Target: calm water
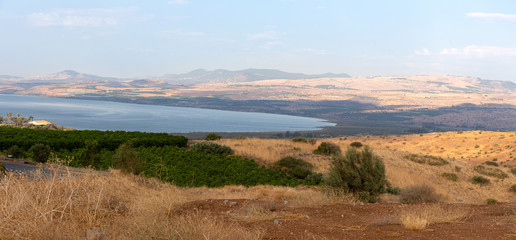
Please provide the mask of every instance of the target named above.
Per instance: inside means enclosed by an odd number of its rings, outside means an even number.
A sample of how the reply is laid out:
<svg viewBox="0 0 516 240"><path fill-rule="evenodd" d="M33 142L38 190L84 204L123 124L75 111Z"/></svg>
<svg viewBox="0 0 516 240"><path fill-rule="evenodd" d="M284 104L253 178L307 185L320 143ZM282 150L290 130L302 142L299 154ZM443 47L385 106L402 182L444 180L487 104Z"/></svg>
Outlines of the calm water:
<svg viewBox="0 0 516 240"><path fill-rule="evenodd" d="M113 130L180 133L195 132L258 132L281 131L297 131L314 130L327 126L333 126L334 124L319 119L273 114L240 112L178 107L133 104L102 101L95 101L71 99L36 97L0 94L0 115L5 117L8 112L19 113L25 117L32 115L35 120L47 120L64 126L82 130L86 129L93 130Z"/></svg>

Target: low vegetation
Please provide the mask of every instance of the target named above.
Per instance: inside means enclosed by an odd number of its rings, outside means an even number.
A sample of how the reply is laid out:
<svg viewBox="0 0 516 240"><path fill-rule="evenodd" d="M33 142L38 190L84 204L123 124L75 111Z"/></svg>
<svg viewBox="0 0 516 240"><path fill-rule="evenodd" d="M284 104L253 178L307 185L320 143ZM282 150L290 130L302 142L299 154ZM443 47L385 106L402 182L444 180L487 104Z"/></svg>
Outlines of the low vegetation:
<svg viewBox="0 0 516 240"><path fill-rule="evenodd" d="M445 206L434 204L428 205L412 205L407 207L401 208L398 214L401 223L406 229L416 231L423 230L428 226L433 224L448 223L455 223L463 221L467 219L471 215L471 211L467 208L450 206Z"/></svg>
<svg viewBox="0 0 516 240"><path fill-rule="evenodd" d="M502 170L498 168L491 167L487 167L480 165L474 167L474 170L479 173L483 175L488 176L495 177L501 179L507 178L509 177L507 173L506 173Z"/></svg>
<svg viewBox="0 0 516 240"><path fill-rule="evenodd" d="M338 155L342 152L341 151L340 147L336 144L328 142L322 142L317 149L312 152L315 154L324 155L329 156Z"/></svg>
<svg viewBox="0 0 516 240"><path fill-rule="evenodd" d="M445 173L441 174L441 176L451 181L455 181L454 182L458 181L458 177L457 174L453 173Z"/></svg>
<svg viewBox="0 0 516 240"><path fill-rule="evenodd" d="M385 167L382 161L377 155L373 154L369 148L365 147L361 152L355 148L349 148L343 156L335 156L332 162L331 167L325 182L330 187L343 189L344 191L351 192L357 196L361 201L368 202L377 202L379 195L386 192L388 182L385 175Z"/></svg>
<svg viewBox="0 0 516 240"><path fill-rule="evenodd" d="M473 176L471 180L472 182L472 183L476 184L485 185L490 183L490 180L489 179L482 176L474 176L474 178Z"/></svg>
<svg viewBox="0 0 516 240"><path fill-rule="evenodd" d="M441 157L427 155L409 154L411 155L406 155L404 158L417 163L423 164L427 164L431 166L441 166L449 164L449 162L445 160Z"/></svg>
<svg viewBox="0 0 516 240"><path fill-rule="evenodd" d="M234 152L229 146L223 145L213 142L200 142L194 144L190 146L190 150L211 154L230 155L234 153Z"/></svg>
<svg viewBox="0 0 516 240"><path fill-rule="evenodd" d="M417 185L408 187L401 190L400 195L400 202L403 203L408 204L431 203L436 203L440 201L441 197L436 193L434 188L426 184Z"/></svg>

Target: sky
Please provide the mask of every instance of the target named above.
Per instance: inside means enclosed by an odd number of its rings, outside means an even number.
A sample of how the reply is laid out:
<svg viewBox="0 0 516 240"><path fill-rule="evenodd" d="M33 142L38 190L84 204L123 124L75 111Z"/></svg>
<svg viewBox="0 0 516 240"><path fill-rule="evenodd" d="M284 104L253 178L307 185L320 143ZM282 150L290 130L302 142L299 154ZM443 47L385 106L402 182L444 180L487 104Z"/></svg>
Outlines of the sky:
<svg viewBox="0 0 516 240"><path fill-rule="evenodd" d="M192 0L152 0L147 1L123 0L61 0L0 0L0 75L31 76L69 70L109 77L141 77L188 72L200 68L211 70L218 69L239 70L249 68L264 68L311 74L331 72L359 76L444 74L479 77L484 79L516 81L516 0L388 0Z"/></svg>

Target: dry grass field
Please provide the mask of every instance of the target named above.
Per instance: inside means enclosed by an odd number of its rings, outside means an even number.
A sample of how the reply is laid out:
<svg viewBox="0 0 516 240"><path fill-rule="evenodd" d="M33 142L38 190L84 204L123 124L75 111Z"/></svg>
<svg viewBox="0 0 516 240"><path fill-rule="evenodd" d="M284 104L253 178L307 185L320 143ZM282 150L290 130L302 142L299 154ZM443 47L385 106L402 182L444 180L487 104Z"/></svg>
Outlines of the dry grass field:
<svg viewBox="0 0 516 240"><path fill-rule="evenodd" d="M256 158L261 164L270 165L284 156L294 156L313 163L319 172L328 173L331 158L312 154L313 150L323 141L335 142L344 150L355 140L369 145L384 161L388 180L395 186L403 188L420 184L431 185L440 196L440 203L424 204L400 204L398 196L386 194L382 198L383 203L373 204L364 204L357 201L350 195L321 188L302 186L293 188L268 186L245 187L241 186L228 186L220 188L181 188L155 180L122 173L116 170L103 174L92 171L77 175L67 174L56 175L36 173L31 177L10 173L0 178L0 239L351 239L508 239L516 237L516 194L509 191L509 187L516 182L516 178L507 167L496 167L508 175L504 179L486 176L492 183L485 185L472 184L471 177L481 175L475 168L479 163L498 157L498 163L509 161L516 147L514 133L484 132L474 131L378 137L369 136L326 139L318 139L316 144L293 142L289 140L257 139L223 139L218 142L231 146L237 154ZM406 156L411 154L441 156L450 164L438 165L411 161ZM443 177L443 173L456 174L456 181ZM492 198L501 203L486 206L486 200ZM489 153L472 159L480 149Z"/></svg>
<svg viewBox="0 0 516 240"><path fill-rule="evenodd" d="M433 186L448 202L483 203L488 197L507 202L515 195L508 191L511 185L516 183L516 176L510 173L510 167L516 166L516 132L493 132L469 131L467 132L451 132L390 136L357 136L327 139L319 139L316 144L305 143L282 139L223 139L218 142L227 145L234 149L237 154L250 157L265 165L270 166L275 162L286 156L291 156L303 159L315 165L315 171L325 173L330 169L331 157L312 154L313 152L322 141L332 142L339 145L344 152L351 142L358 141L370 146L375 153L382 157L386 166L387 179L395 186L404 187L421 184L427 184ZM501 179L494 177L486 177L492 179L489 187L471 183L472 176L482 175L473 169L486 161L493 161L499 164L497 168L506 173L509 177ZM414 162L405 158L411 154L426 155L441 157L450 163L440 166L434 166ZM452 181L442 176L444 173L452 173L458 176L457 181ZM491 166L484 166L488 168L496 168Z"/></svg>

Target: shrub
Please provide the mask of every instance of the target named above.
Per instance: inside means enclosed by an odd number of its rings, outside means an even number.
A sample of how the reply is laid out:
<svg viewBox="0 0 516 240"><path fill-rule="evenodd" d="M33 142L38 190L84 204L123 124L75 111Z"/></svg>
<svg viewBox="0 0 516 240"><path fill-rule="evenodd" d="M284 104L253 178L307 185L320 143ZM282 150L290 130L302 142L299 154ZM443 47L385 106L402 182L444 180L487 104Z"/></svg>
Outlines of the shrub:
<svg viewBox="0 0 516 240"><path fill-rule="evenodd" d="M39 143L32 146L29 151L32 152L33 156L33 160L37 162L44 163L47 161L49 156L50 156L50 150L51 152L50 146Z"/></svg>
<svg viewBox="0 0 516 240"><path fill-rule="evenodd" d="M479 173L483 175L494 177L502 179L509 177L508 174L507 174L500 169L496 168L487 167L487 168L481 165L477 165L479 166L474 167L474 170Z"/></svg>
<svg viewBox="0 0 516 240"><path fill-rule="evenodd" d="M284 169L290 175L295 177L299 179L304 179L309 175L312 173L313 168L314 168L312 164L302 159L295 158L290 156L288 156L274 163L274 168L279 169Z"/></svg>
<svg viewBox="0 0 516 240"><path fill-rule="evenodd" d="M313 153L315 154L331 156L332 155L339 155L341 152L341 150L339 146L333 143L327 142L322 142L319 146Z"/></svg>
<svg viewBox="0 0 516 240"><path fill-rule="evenodd" d="M498 202L496 199L490 199L492 198L486 200L486 204L490 205L495 204Z"/></svg>
<svg viewBox="0 0 516 240"><path fill-rule="evenodd" d="M305 184L310 185L316 185L320 184L323 180L323 176L322 173L319 173L313 172L306 176L305 180Z"/></svg>
<svg viewBox="0 0 516 240"><path fill-rule="evenodd" d="M198 142L200 143L193 144L190 148L191 150L196 151L212 154L230 155L234 153L234 152L229 146L223 145L213 142Z"/></svg>
<svg viewBox="0 0 516 240"><path fill-rule="evenodd" d="M296 137L291 140L294 142L300 142L307 143L308 141L306 138L302 137Z"/></svg>
<svg viewBox="0 0 516 240"><path fill-rule="evenodd" d="M483 185L491 183L489 182L491 181L487 178L480 176L475 176L471 179L472 181L472 183L477 184Z"/></svg>
<svg viewBox="0 0 516 240"><path fill-rule="evenodd" d="M5 174L6 170L6 169L5 165L1 162L0 163L0 176L3 176Z"/></svg>
<svg viewBox="0 0 516 240"><path fill-rule="evenodd" d="M426 203L434 203L439 201L441 197L436 193L434 188L430 186L425 184L420 184L422 185L417 185L408 187L401 190L400 195L400 202L403 203L407 204Z"/></svg>
<svg viewBox="0 0 516 240"><path fill-rule="evenodd" d="M386 192L386 187L388 183L385 174L385 167L381 159L372 153L366 145L361 152L355 148L349 148L346 152L344 156L334 156L329 173L326 179L326 183L328 186L341 189L347 192L351 192L358 196L361 201L368 202L376 202L380 194Z"/></svg>
<svg viewBox="0 0 516 240"><path fill-rule="evenodd" d="M13 158L19 158L23 156L23 149L16 145L14 145L10 147L7 152L9 154L7 155L12 155Z"/></svg>
<svg viewBox="0 0 516 240"><path fill-rule="evenodd" d="M510 172L514 175L516 176L516 168L511 168Z"/></svg>
<svg viewBox="0 0 516 240"><path fill-rule="evenodd" d="M454 173L443 173L441 176L447 179L452 181L456 181L458 180L458 176Z"/></svg>
<svg viewBox="0 0 516 240"><path fill-rule="evenodd" d="M510 191L516 193L516 184L515 184L511 186L509 190Z"/></svg>
<svg viewBox="0 0 516 240"><path fill-rule="evenodd" d="M349 145L352 147L359 148L363 146L364 145L360 142L357 141L353 142Z"/></svg>
<svg viewBox="0 0 516 240"><path fill-rule="evenodd" d="M122 171L137 174L139 174L144 171L144 166L143 162L139 159L137 151L132 148L133 141L129 141L129 142L122 144L116 151L113 157L116 167L122 170Z"/></svg>
<svg viewBox="0 0 516 240"><path fill-rule="evenodd" d="M415 154L412 154L404 156L404 158L417 163L423 164L427 163L426 164L433 166L442 166L450 163L444 159L443 158L429 155L421 155Z"/></svg>
<svg viewBox="0 0 516 240"><path fill-rule="evenodd" d="M308 143L313 144L311 145L315 145L317 143L317 139L313 138L309 138L311 139L308 139Z"/></svg>
<svg viewBox="0 0 516 240"><path fill-rule="evenodd" d="M217 140L221 139L221 136L217 134L212 132L213 133L208 133L204 140L210 141Z"/></svg>
<svg viewBox="0 0 516 240"><path fill-rule="evenodd" d="M499 164L493 161L486 161L485 164L488 165L498 167L499 165Z"/></svg>

